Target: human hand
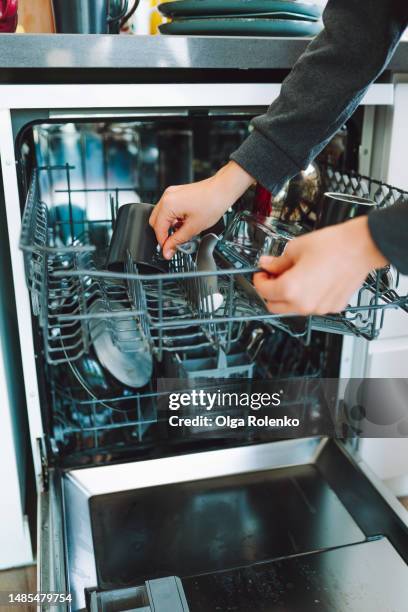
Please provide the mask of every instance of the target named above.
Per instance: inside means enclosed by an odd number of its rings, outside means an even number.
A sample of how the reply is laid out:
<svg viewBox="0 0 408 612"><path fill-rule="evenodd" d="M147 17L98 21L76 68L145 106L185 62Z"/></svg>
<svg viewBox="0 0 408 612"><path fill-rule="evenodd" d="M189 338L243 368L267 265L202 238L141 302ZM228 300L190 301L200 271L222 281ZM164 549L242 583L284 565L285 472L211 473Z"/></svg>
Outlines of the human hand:
<svg viewBox="0 0 408 612"><path fill-rule="evenodd" d="M384 267L388 263L373 241L369 230L367 217L360 217L353 220L308 234L289 242L282 256L278 257L262 256L258 264L265 270L254 275L254 285L258 292L266 301L268 310L276 314L323 315L329 313L341 312L348 304L350 298L356 290L360 288L369 273L374 269Z"/></svg>
<svg viewBox="0 0 408 612"><path fill-rule="evenodd" d="M186 242L204 230L214 225L222 216L250 186L255 181L249 174L234 161L231 161L212 177L202 181L185 185L168 187L155 207L149 221L156 234L157 239L163 250L163 254L166 259L171 259L175 252L178 245ZM168 232L171 227L175 228L174 233L169 237Z"/></svg>

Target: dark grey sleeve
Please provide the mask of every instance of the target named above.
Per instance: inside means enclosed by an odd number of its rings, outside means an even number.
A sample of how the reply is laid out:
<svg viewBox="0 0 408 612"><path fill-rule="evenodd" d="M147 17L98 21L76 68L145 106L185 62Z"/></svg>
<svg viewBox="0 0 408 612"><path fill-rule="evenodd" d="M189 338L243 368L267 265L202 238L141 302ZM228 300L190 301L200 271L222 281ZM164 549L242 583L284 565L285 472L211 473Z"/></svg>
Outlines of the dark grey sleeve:
<svg viewBox="0 0 408 612"><path fill-rule="evenodd" d="M309 45L283 84L280 96L270 107L267 113L252 120L253 131L231 158L273 193L277 192L284 182L306 167L316 156L355 110L369 86L381 73L389 61L408 21L408 2L404 0L330 0L323 15L325 29ZM372 235L385 256L394 262L394 248L391 253L387 245L399 236L400 230L395 230L395 223L401 224L400 217L391 208L384 211L373 212L370 221ZM399 268L408 270L407 232L403 246L400 242L397 250L405 249L404 264L398 261ZM389 239L383 241L379 236L383 225L388 224ZM404 225L408 227L408 215Z"/></svg>
<svg viewBox="0 0 408 612"><path fill-rule="evenodd" d="M401 202L390 207L375 211L369 215L369 228L373 239L379 249L390 262L403 274L408 274L408 202Z"/></svg>

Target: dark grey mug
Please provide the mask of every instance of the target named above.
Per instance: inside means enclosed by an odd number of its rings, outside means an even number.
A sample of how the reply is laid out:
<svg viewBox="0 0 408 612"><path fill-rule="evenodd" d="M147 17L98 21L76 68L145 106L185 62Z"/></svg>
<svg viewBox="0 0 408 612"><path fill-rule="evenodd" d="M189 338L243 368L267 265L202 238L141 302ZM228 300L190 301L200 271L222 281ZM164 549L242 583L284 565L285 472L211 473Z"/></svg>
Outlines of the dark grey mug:
<svg viewBox="0 0 408 612"><path fill-rule="evenodd" d="M131 10L128 12L129 0L52 0L55 25L57 33L100 34L115 33L119 33L120 28L133 13L139 2L135 2Z"/></svg>
<svg viewBox="0 0 408 612"><path fill-rule="evenodd" d="M128 251L133 261L137 264L140 273L167 272L168 265L161 255L159 247L154 230L149 226L149 219L155 205L144 203L129 203L119 208L109 249L106 265L109 270L114 271L124 272Z"/></svg>
<svg viewBox="0 0 408 612"><path fill-rule="evenodd" d="M324 194L315 229L320 229L341 223L354 218L368 214L375 204L372 199L341 193L328 192Z"/></svg>

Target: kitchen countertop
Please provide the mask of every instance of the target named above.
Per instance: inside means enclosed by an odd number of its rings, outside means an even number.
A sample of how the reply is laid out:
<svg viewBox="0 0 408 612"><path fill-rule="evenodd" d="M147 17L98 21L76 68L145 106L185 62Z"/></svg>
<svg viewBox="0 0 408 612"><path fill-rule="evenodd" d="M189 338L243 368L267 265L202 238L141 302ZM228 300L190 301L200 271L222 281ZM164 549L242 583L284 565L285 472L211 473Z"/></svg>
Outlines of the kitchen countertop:
<svg viewBox="0 0 408 612"><path fill-rule="evenodd" d="M1 61L0 72L5 82L5 74L20 70L69 69L81 70L98 69L182 69L193 67L197 69L264 69L289 70L308 44L308 38L199 37L82 35L2 34L0 38L0 53ZM388 68L394 72L408 72L408 42L401 42Z"/></svg>

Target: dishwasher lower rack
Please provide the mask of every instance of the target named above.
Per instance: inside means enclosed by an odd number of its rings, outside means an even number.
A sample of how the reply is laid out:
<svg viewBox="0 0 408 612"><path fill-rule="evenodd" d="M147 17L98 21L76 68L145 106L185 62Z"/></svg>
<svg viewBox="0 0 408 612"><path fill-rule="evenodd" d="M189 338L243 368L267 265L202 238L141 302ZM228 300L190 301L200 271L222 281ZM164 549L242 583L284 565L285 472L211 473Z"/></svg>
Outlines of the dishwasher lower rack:
<svg viewBox="0 0 408 612"><path fill-rule="evenodd" d="M224 440L230 438L242 440L250 439L252 432L251 428L236 430L226 425L209 427L201 424L173 427L169 426L169 418L173 414L169 409L169 397L171 392L167 389L149 387L136 393L109 398L98 398L86 397L79 389L64 388L57 384L52 384L53 435L50 440L53 454L68 462L79 459L80 463L103 463L111 460L113 456L132 453L137 449L141 451L160 445L172 444L189 445L193 441ZM216 385L209 386L200 380L200 389L214 393L236 393L240 390L250 391L250 381L234 381L233 385L227 381L218 380ZM216 416L228 419L247 418L250 408L243 408L237 404L216 408ZM192 407L182 413L192 419L203 414L203 409ZM297 399L296 405L297 409L301 401L306 407L306 402L303 397ZM183 393L191 393L193 386L183 389Z"/></svg>
<svg viewBox="0 0 408 612"><path fill-rule="evenodd" d="M70 190L70 166L66 165L68 202L62 211L42 200L39 177L41 170L52 171L50 167L36 170L33 174L22 222L21 247L24 253L27 282L31 295L34 314L38 316L42 331L46 360L52 364L75 361L88 352L91 342L90 327L96 318L104 320L115 345L124 351L151 350L159 360L185 337L185 348L190 347L189 330L198 329L216 349L228 354L232 345L243 333L248 322L260 321L285 331L292 336L308 339L313 330L355 335L371 340L377 337L383 324L386 308L408 308L408 296L398 295L398 276L392 287L385 283L383 271L371 274L348 308L340 314L321 317L295 317L270 314L259 299L255 300L242 289L242 277L250 281L256 267L220 269L216 272L198 272L191 255L179 252L170 263L168 272L159 274L139 274L137 267L130 259L125 273L108 272L104 269L106 252L119 205L118 189L106 189L106 206L91 215L72 204ZM325 188L371 196L380 207L408 198L404 192L362 177L341 175L327 172ZM223 295L223 304L217 309L208 290L207 278L217 276L219 292ZM95 300L104 306L95 313L93 307ZM129 337L129 326L135 337Z"/></svg>
<svg viewBox="0 0 408 612"><path fill-rule="evenodd" d="M133 456L135 451L142 453L158 447L189 447L192 443L205 444L235 440L243 443L295 437L306 437L319 434L322 429L326 432L336 432L336 421L331 418L332 411L327 404L325 382L316 376L298 377L280 380L286 389L285 396L273 416L281 417L283 407L287 418L299 419L300 426L289 431L284 424L265 424L261 427L249 421L249 415L263 420L273 413L259 406L254 408L242 400L243 396L254 397L270 388L265 381L246 379L224 379L212 380L202 378L196 381L175 379L165 379L134 393L128 391L114 396L93 398L81 388L66 384L55 378L55 366L53 372L49 376L51 419L51 434L48 439L52 453L64 465L104 464L117 457ZM217 398L209 413L200 405L183 406L182 419L175 424L171 422L171 417L178 418L178 412L170 408L172 395L188 394L192 398L194 390L210 394ZM339 428L338 435L344 435Z"/></svg>

